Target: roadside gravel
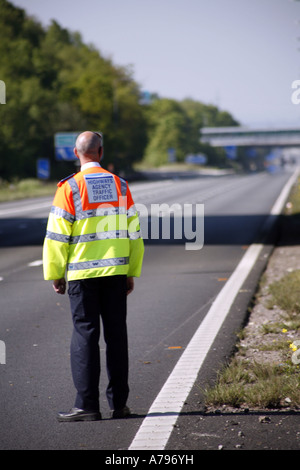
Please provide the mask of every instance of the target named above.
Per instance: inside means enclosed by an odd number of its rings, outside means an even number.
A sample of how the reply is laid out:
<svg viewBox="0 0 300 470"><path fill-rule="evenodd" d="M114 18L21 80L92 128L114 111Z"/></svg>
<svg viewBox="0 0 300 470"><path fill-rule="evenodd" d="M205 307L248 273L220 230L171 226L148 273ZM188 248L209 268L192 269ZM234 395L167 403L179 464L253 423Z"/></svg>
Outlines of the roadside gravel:
<svg viewBox="0 0 300 470"><path fill-rule="evenodd" d="M185 414L177 422L173 435L169 443L169 449L194 450L300 450L300 408L290 406L288 401L279 409L250 408L246 407L236 408L227 406L209 407L200 404L192 394L183 410ZM263 324L282 321L282 310L274 304L271 310L268 306L270 284L279 280L288 273L300 269L300 218L299 214L288 216L282 216L278 241L273 251L261 280L261 285L245 329L245 337L240 341L247 352L247 358L259 362L282 362L286 359L281 350L263 351L256 346L272 339L270 334L264 335L261 328ZM293 331L281 332L283 340L294 341L298 339ZM278 331L275 338L278 340Z"/></svg>

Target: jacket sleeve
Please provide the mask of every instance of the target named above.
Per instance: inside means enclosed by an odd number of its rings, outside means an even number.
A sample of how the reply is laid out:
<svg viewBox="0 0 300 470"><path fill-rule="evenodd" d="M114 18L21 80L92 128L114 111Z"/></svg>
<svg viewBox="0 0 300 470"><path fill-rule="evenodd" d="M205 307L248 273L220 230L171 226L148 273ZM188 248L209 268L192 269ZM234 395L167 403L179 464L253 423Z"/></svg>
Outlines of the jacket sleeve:
<svg viewBox="0 0 300 470"><path fill-rule="evenodd" d="M127 275L129 277L139 277L141 274L144 252L144 242L142 236L140 225L139 217L138 213L134 204L130 190L127 185L127 216L128 232L130 243L129 268Z"/></svg>
<svg viewBox="0 0 300 470"><path fill-rule="evenodd" d="M48 219L46 234L43 247L43 264L44 280L52 280L64 278L68 260L69 250L69 242L72 231L72 227L75 215L72 194L69 190L69 185L65 184L58 187Z"/></svg>

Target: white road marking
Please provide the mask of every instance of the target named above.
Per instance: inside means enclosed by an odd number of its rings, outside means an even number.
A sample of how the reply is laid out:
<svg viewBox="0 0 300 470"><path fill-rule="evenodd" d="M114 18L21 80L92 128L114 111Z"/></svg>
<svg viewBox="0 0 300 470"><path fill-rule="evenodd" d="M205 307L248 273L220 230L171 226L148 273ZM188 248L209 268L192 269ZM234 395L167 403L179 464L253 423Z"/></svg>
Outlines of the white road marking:
<svg viewBox="0 0 300 470"><path fill-rule="evenodd" d="M262 251L263 244L252 244L248 249L238 265L216 298L207 314L195 333L170 375L166 382L151 406L143 422L128 449L133 450L164 450L182 408L194 384L200 369L227 315L234 300ZM272 216L281 214L287 197L299 174L298 168L289 179L276 201L266 222L266 226L270 228L274 220Z"/></svg>
<svg viewBox="0 0 300 470"><path fill-rule="evenodd" d="M43 264L43 260L38 260L28 263L28 265L26 266L32 267L39 266Z"/></svg>

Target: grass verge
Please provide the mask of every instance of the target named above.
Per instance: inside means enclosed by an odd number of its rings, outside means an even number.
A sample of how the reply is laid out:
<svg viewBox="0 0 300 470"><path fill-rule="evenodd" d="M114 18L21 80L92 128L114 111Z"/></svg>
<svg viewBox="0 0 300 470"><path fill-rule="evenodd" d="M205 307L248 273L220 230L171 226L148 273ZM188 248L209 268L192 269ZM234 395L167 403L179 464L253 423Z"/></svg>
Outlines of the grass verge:
<svg viewBox="0 0 300 470"><path fill-rule="evenodd" d="M16 180L10 183L5 181L0 181L0 202L4 202L27 198L36 197L50 196L55 194L57 187L56 183L43 181L36 179L31 178L27 179L21 180Z"/></svg>
<svg viewBox="0 0 300 470"><path fill-rule="evenodd" d="M205 404L208 409L225 407L260 409L300 409L300 269L294 269L287 273L289 265L281 254L282 271L284 274L276 280L276 269L270 269L270 273L267 277L268 269L263 275L250 317L247 325L239 334L239 341L236 348L236 352L228 365L223 368L218 374L216 384L203 390ZM298 183L293 189L286 207L285 218L288 222L289 231L292 227L291 220L296 220L300 211L300 192ZM293 253L294 259L300 251ZM293 246L288 248L293 251Z"/></svg>

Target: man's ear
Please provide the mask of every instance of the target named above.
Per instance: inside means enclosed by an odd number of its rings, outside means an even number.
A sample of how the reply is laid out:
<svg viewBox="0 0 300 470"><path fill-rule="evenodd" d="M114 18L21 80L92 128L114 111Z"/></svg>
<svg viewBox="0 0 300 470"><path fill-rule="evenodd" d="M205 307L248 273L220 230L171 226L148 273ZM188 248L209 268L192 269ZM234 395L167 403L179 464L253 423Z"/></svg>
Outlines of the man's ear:
<svg viewBox="0 0 300 470"><path fill-rule="evenodd" d="M103 158L103 148L102 146L99 150L99 152L100 162Z"/></svg>
<svg viewBox="0 0 300 470"><path fill-rule="evenodd" d="M79 155L78 154L77 149L78 148L74 147L73 151L76 157L79 159Z"/></svg>

